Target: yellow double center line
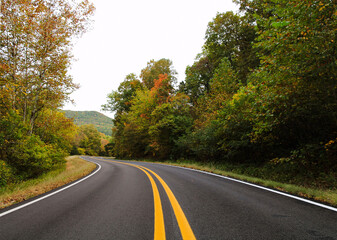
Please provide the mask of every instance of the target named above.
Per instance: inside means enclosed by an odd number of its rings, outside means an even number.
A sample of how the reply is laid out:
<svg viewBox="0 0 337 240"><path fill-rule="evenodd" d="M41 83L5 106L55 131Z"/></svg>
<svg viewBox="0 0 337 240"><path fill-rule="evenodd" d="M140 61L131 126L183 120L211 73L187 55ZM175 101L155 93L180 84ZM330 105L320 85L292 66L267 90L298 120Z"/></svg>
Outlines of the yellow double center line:
<svg viewBox="0 0 337 240"><path fill-rule="evenodd" d="M152 173L159 181L162 185L168 197L171 204L176 217L181 234L183 239L190 240L196 239L187 219L172 191L161 177L151 170L145 167L133 164L120 162L119 161L105 160L100 159L100 160L109 162L113 162L131 166L135 167L139 169L145 173L149 179L153 190L154 202L154 213L155 217L154 226L154 239L157 240L162 239L166 239L164 219L163 214L161 201L160 196L157 185L152 177L149 173Z"/></svg>

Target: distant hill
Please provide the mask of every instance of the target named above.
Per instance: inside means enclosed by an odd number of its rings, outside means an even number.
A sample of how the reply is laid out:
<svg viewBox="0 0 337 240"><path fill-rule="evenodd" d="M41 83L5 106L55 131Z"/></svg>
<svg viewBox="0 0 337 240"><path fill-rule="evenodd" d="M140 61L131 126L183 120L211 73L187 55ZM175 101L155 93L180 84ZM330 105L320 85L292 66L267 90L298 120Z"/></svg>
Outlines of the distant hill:
<svg viewBox="0 0 337 240"><path fill-rule="evenodd" d="M108 117L101 113L94 111L80 111L62 110L62 112L64 112L66 117L74 119L74 123L79 126L81 125L92 124L96 127L98 131L107 135L111 136L112 132L113 123L111 118Z"/></svg>

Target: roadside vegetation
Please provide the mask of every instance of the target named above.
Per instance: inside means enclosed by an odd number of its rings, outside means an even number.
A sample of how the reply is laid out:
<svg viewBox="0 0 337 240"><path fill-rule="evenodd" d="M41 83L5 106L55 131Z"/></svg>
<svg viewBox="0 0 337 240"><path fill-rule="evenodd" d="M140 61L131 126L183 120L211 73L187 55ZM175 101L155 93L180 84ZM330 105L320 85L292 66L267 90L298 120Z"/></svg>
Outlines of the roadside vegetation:
<svg viewBox="0 0 337 240"><path fill-rule="evenodd" d="M89 125L83 125L79 126L73 140L72 144L72 148L70 154L73 155L84 155L97 156L101 155L102 156L106 155L105 146L105 145L109 144L110 137L107 136L99 132L98 131L96 127L92 124L87 124Z"/></svg>
<svg viewBox="0 0 337 240"><path fill-rule="evenodd" d="M86 32L90 23L90 19L94 11L94 6L87 1L55 0L20 0L16 1L6 0L0 2L0 152L0 188L2 189L9 185L37 178L51 171L57 171L64 168L66 163L65 158L71 151L77 129L72 120L67 119L58 109L63 105L65 101L69 101L69 95L77 88L68 72L73 57L71 53L72 41Z"/></svg>
<svg viewBox="0 0 337 240"><path fill-rule="evenodd" d="M164 161L161 163L177 166L190 168L200 170L217 174L256 184L302 197L337 207L337 191L336 187L329 188L317 185L317 181L313 180L309 182L305 182L305 179L295 177L288 183L284 179L287 174L275 174L275 172L270 170L270 168L266 166L262 167L232 164L227 165L218 163L206 163L183 160L176 161ZM337 184L332 185L336 186Z"/></svg>
<svg viewBox="0 0 337 240"><path fill-rule="evenodd" d="M0 209L33 197L37 196L81 178L91 173L97 166L93 163L89 162L82 159L77 156L71 156L67 158L66 165L62 168L52 171L43 174L37 178L32 179L18 183L14 184L10 184L5 187L0 188Z"/></svg>
<svg viewBox="0 0 337 240"><path fill-rule="evenodd" d="M118 158L133 159L151 159L158 161L169 159L173 162L179 159L189 159L199 166L209 166L235 174L330 192L334 194L337 188L337 51L336 43L337 3L330 0L296 1L235 0L240 7L240 14L229 12L217 14L207 27L202 52L198 54L194 63L186 68L186 78L178 84L172 61L168 59L151 60L140 72L139 76L133 73L127 75L117 90L108 95L108 101L102 108L115 113L113 135L109 153Z"/></svg>

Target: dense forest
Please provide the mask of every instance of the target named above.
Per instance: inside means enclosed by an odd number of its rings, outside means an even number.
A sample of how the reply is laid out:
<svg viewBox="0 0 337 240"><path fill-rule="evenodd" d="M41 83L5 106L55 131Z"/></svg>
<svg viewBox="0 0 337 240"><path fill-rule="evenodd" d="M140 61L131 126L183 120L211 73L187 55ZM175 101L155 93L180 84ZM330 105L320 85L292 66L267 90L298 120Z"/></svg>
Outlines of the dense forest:
<svg viewBox="0 0 337 240"><path fill-rule="evenodd" d="M99 132L104 134L108 136L112 136L112 128L113 124L112 123L112 119L108 117L101 113L94 111L80 111L62 110L67 118L71 118L77 126L92 124L96 127Z"/></svg>
<svg viewBox="0 0 337 240"><path fill-rule="evenodd" d="M209 161L250 166L267 166L272 171L282 171L286 181L291 182L292 176L300 175L307 179L321 180L321 185L330 186L329 179L336 185L337 159L337 34L337 2L330 0L296 1L236 0L240 7L240 13L227 12L217 14L207 27L202 52L198 54L193 64L186 67L186 79L178 84L172 61L168 59L150 60L138 76L134 73L127 75L117 90L108 95L108 101L102 108L115 113L113 135L113 155L122 158L189 159L205 162Z"/></svg>
<svg viewBox="0 0 337 240"><path fill-rule="evenodd" d="M71 51L73 39L80 37L87 30L90 23L90 19L95 9L93 5L86 1L48 0L19 0L15 1L9 0L1 0L0 5L0 187L11 183L36 177L51 170L65 167L65 156L69 154L72 148L74 139L77 134L77 128L72 121L67 118L58 110L64 102L69 100L69 96L78 86L74 84L68 70L73 59Z"/></svg>

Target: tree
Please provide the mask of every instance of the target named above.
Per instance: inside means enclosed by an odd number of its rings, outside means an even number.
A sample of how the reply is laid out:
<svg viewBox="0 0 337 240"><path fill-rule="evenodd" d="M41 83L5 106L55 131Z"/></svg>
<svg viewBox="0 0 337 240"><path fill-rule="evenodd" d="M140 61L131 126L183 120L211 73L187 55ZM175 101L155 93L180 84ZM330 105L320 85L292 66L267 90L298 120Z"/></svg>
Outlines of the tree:
<svg viewBox="0 0 337 240"><path fill-rule="evenodd" d="M137 91L141 91L144 87L140 80L138 80L136 74L130 74L125 77L125 79L119 86L117 91L112 91L108 96L108 103L101 106L103 110L108 111L115 112L113 134L113 139L115 139L115 142L112 147L115 149L108 151L113 152L118 156L127 156L131 155L127 151L127 145L131 143L135 138L132 136L129 138L127 133L131 130L125 119L129 112L132 106L134 97L137 95ZM135 152L137 151L135 148Z"/></svg>
<svg viewBox="0 0 337 240"><path fill-rule="evenodd" d="M209 91L209 82L213 75L214 70L215 68L213 64L208 56L200 56L200 58L191 66L187 66L186 71L185 70L186 77L185 81L184 88L179 90L187 94L190 98L191 102L195 105L197 102L198 98L208 93Z"/></svg>
<svg viewBox="0 0 337 240"><path fill-rule="evenodd" d="M224 58L228 60L231 66L236 73L239 80L242 84L246 84L248 75L259 66L259 60L257 56L256 51L253 46L256 36L256 32L253 24L249 18L235 14L232 12L228 12L224 13L218 13L214 19L208 25L205 36L205 42L203 46L203 51L197 58L193 65L186 68L186 76L185 83L182 90L183 91L190 96L192 103L196 104L198 98L208 94L210 90L210 82L216 70Z"/></svg>
<svg viewBox="0 0 337 240"><path fill-rule="evenodd" d="M40 112L47 108L51 108L55 109L61 106L64 101L67 100L70 93L78 87L73 83L71 78L67 72L72 59L71 50L71 40L86 31L90 16L91 16L95 8L87 1L83 1L77 4L73 2L65 0L18 0L14 1L8 0L1 1L0 26L0 77L1 81L0 96L1 107L3 111L18 110L22 118L23 122L29 124L29 133L32 134L36 120Z"/></svg>
<svg viewBox="0 0 337 240"><path fill-rule="evenodd" d="M79 127L77 135L75 139L75 146L84 150L85 154L90 155L96 156L99 155L100 151L102 150L101 145L101 138L99 133L95 126L91 124L87 124L89 125L83 125Z"/></svg>
<svg viewBox="0 0 337 240"><path fill-rule="evenodd" d="M63 115L55 111L66 101L69 100L69 94L77 88L68 72L72 57L71 51L73 39L86 31L95 7L86 0L82 1L62 0L2 0L0 4L0 133L0 157L12 171L15 180L23 180L34 177L56 168L64 167L65 162L64 158L70 149L69 142L73 133L74 127L73 123L65 119Z"/></svg>
<svg viewBox="0 0 337 240"><path fill-rule="evenodd" d="M209 83L210 87L209 93L198 99L198 103L195 107L196 116L195 121L195 127L198 128L210 124L210 121L215 119L218 114L219 110L223 109L226 105L232 98L234 94L238 91L241 86L240 81L238 78L238 74L233 69L228 59L224 57L216 70L215 70L212 78Z"/></svg>
<svg viewBox="0 0 337 240"><path fill-rule="evenodd" d="M151 112L159 105L169 102L173 92L176 72L172 67L172 62L167 59L161 59L157 61L152 60L148 63L146 68L142 69L140 77L142 82L138 80L135 74L129 74L120 85L117 91L113 91L108 97L108 103L102 106L104 110L115 112L113 137L114 141L114 153L120 157L142 157L151 154L149 132L149 128L151 124Z"/></svg>
<svg viewBox="0 0 337 240"><path fill-rule="evenodd" d="M336 93L336 48L334 43L336 36L335 28L337 23L335 12L336 4L331 1L315 1L308 3L297 1L290 2L286 1L265 4L266 9L274 15L268 18L263 15L257 15L257 24L261 30L257 46L263 50L262 65L260 69L254 76L254 83L261 85L266 84L270 87L264 91L272 92L274 96L268 99L269 105L278 121L270 120L291 128L291 142L298 144L315 138L321 139L321 141L335 131L337 102ZM287 139L284 135L282 138Z"/></svg>
<svg viewBox="0 0 337 240"><path fill-rule="evenodd" d="M239 91L233 95L232 100L223 108L219 112L216 123L220 123L219 128L223 130L221 134L223 140L217 142L226 155L234 159L249 159L254 162L261 162L282 156L287 156L287 161L302 168L305 166L309 171L318 172L317 170L331 169L335 166L334 161L323 147L330 142L334 143L336 136L336 65L335 33L336 19L335 10L337 5L331 1L314 1L310 2L296 1L243 1L250 10L254 9L254 15L248 17L255 18L258 36L254 45L258 49L262 65L249 76L247 85L240 87Z"/></svg>
<svg viewBox="0 0 337 240"><path fill-rule="evenodd" d="M152 60L148 62L146 68L142 69L141 72L140 78L141 78L144 85L150 90L154 85L154 80L158 78L160 74L167 74L167 76L171 86L173 86L176 80L175 76L177 73L173 68L171 60L162 58L164 59L157 60L159 61Z"/></svg>
<svg viewBox="0 0 337 240"><path fill-rule="evenodd" d="M227 12L225 13L218 13L214 19L208 25L205 36L205 40L204 49L214 66L216 68L220 61L223 57L227 57L233 66L234 59L236 55L239 50L237 47L239 44L239 37L241 30L241 20L240 16L235 14L232 12Z"/></svg>
<svg viewBox="0 0 337 240"><path fill-rule="evenodd" d="M177 143L178 139L187 133L191 129L193 122L191 114L191 107L189 103L189 97L182 93L177 93L170 98L169 101L156 106L156 108L152 111L151 116L151 124L148 130L149 138L149 148L152 154L152 156L160 159L171 158L177 158L180 154L179 148Z"/></svg>
<svg viewBox="0 0 337 240"><path fill-rule="evenodd" d="M101 106L104 111L107 111L116 112L117 115L122 113L124 112L128 112L131 106L132 98L136 95L136 91L143 88L142 83L138 80L136 75L132 73L126 76L124 81L120 84L117 91L111 91L113 92L108 95L108 103Z"/></svg>
<svg viewBox="0 0 337 240"><path fill-rule="evenodd" d="M36 126L34 132L34 134L38 135L44 143L48 144L52 144L56 146L61 150L65 151L68 153L70 152L72 147L72 143L74 140L76 132L78 127L73 123L73 120L65 117L64 113L58 111L54 111L47 109L42 112L38 117L36 121Z"/></svg>
<svg viewBox="0 0 337 240"><path fill-rule="evenodd" d="M218 116L227 108L229 103L240 88L241 86L240 82L228 59L224 58L215 71L209 85L209 92L198 99L197 104L193 107L194 113L195 111L193 126L192 130L181 136L177 142L183 156L200 160L208 159L217 160L224 159L226 155L226 151L223 150L221 142L224 142L225 136L223 129L229 128L224 123L228 116Z"/></svg>
<svg viewBox="0 0 337 240"><path fill-rule="evenodd" d="M34 134L30 135L27 135L27 126L24 125L21 119L21 116L14 112L10 112L0 118L0 158L6 162L5 166L9 166L14 177L13 181L36 177L44 173L53 169L63 167L65 162L64 157L66 156L67 148L57 142L53 141L47 143L43 142L39 136ZM67 140L62 140L64 144Z"/></svg>
<svg viewBox="0 0 337 240"><path fill-rule="evenodd" d="M175 141L182 135L191 124L189 100L187 96L181 93L175 95L172 78L172 75L167 74L165 68L162 72L159 66L163 62L169 64L166 66L171 66L171 62L164 59L166 61L150 62L153 66L142 69L143 79L152 79L152 88L138 86L139 82L132 84L127 80L121 83L118 89L118 92L114 92L110 97L111 101L105 106L116 112L114 120L115 126L113 136L113 152L119 157L158 157L162 158L166 157L170 157L178 152ZM137 88L132 87L137 86Z"/></svg>

